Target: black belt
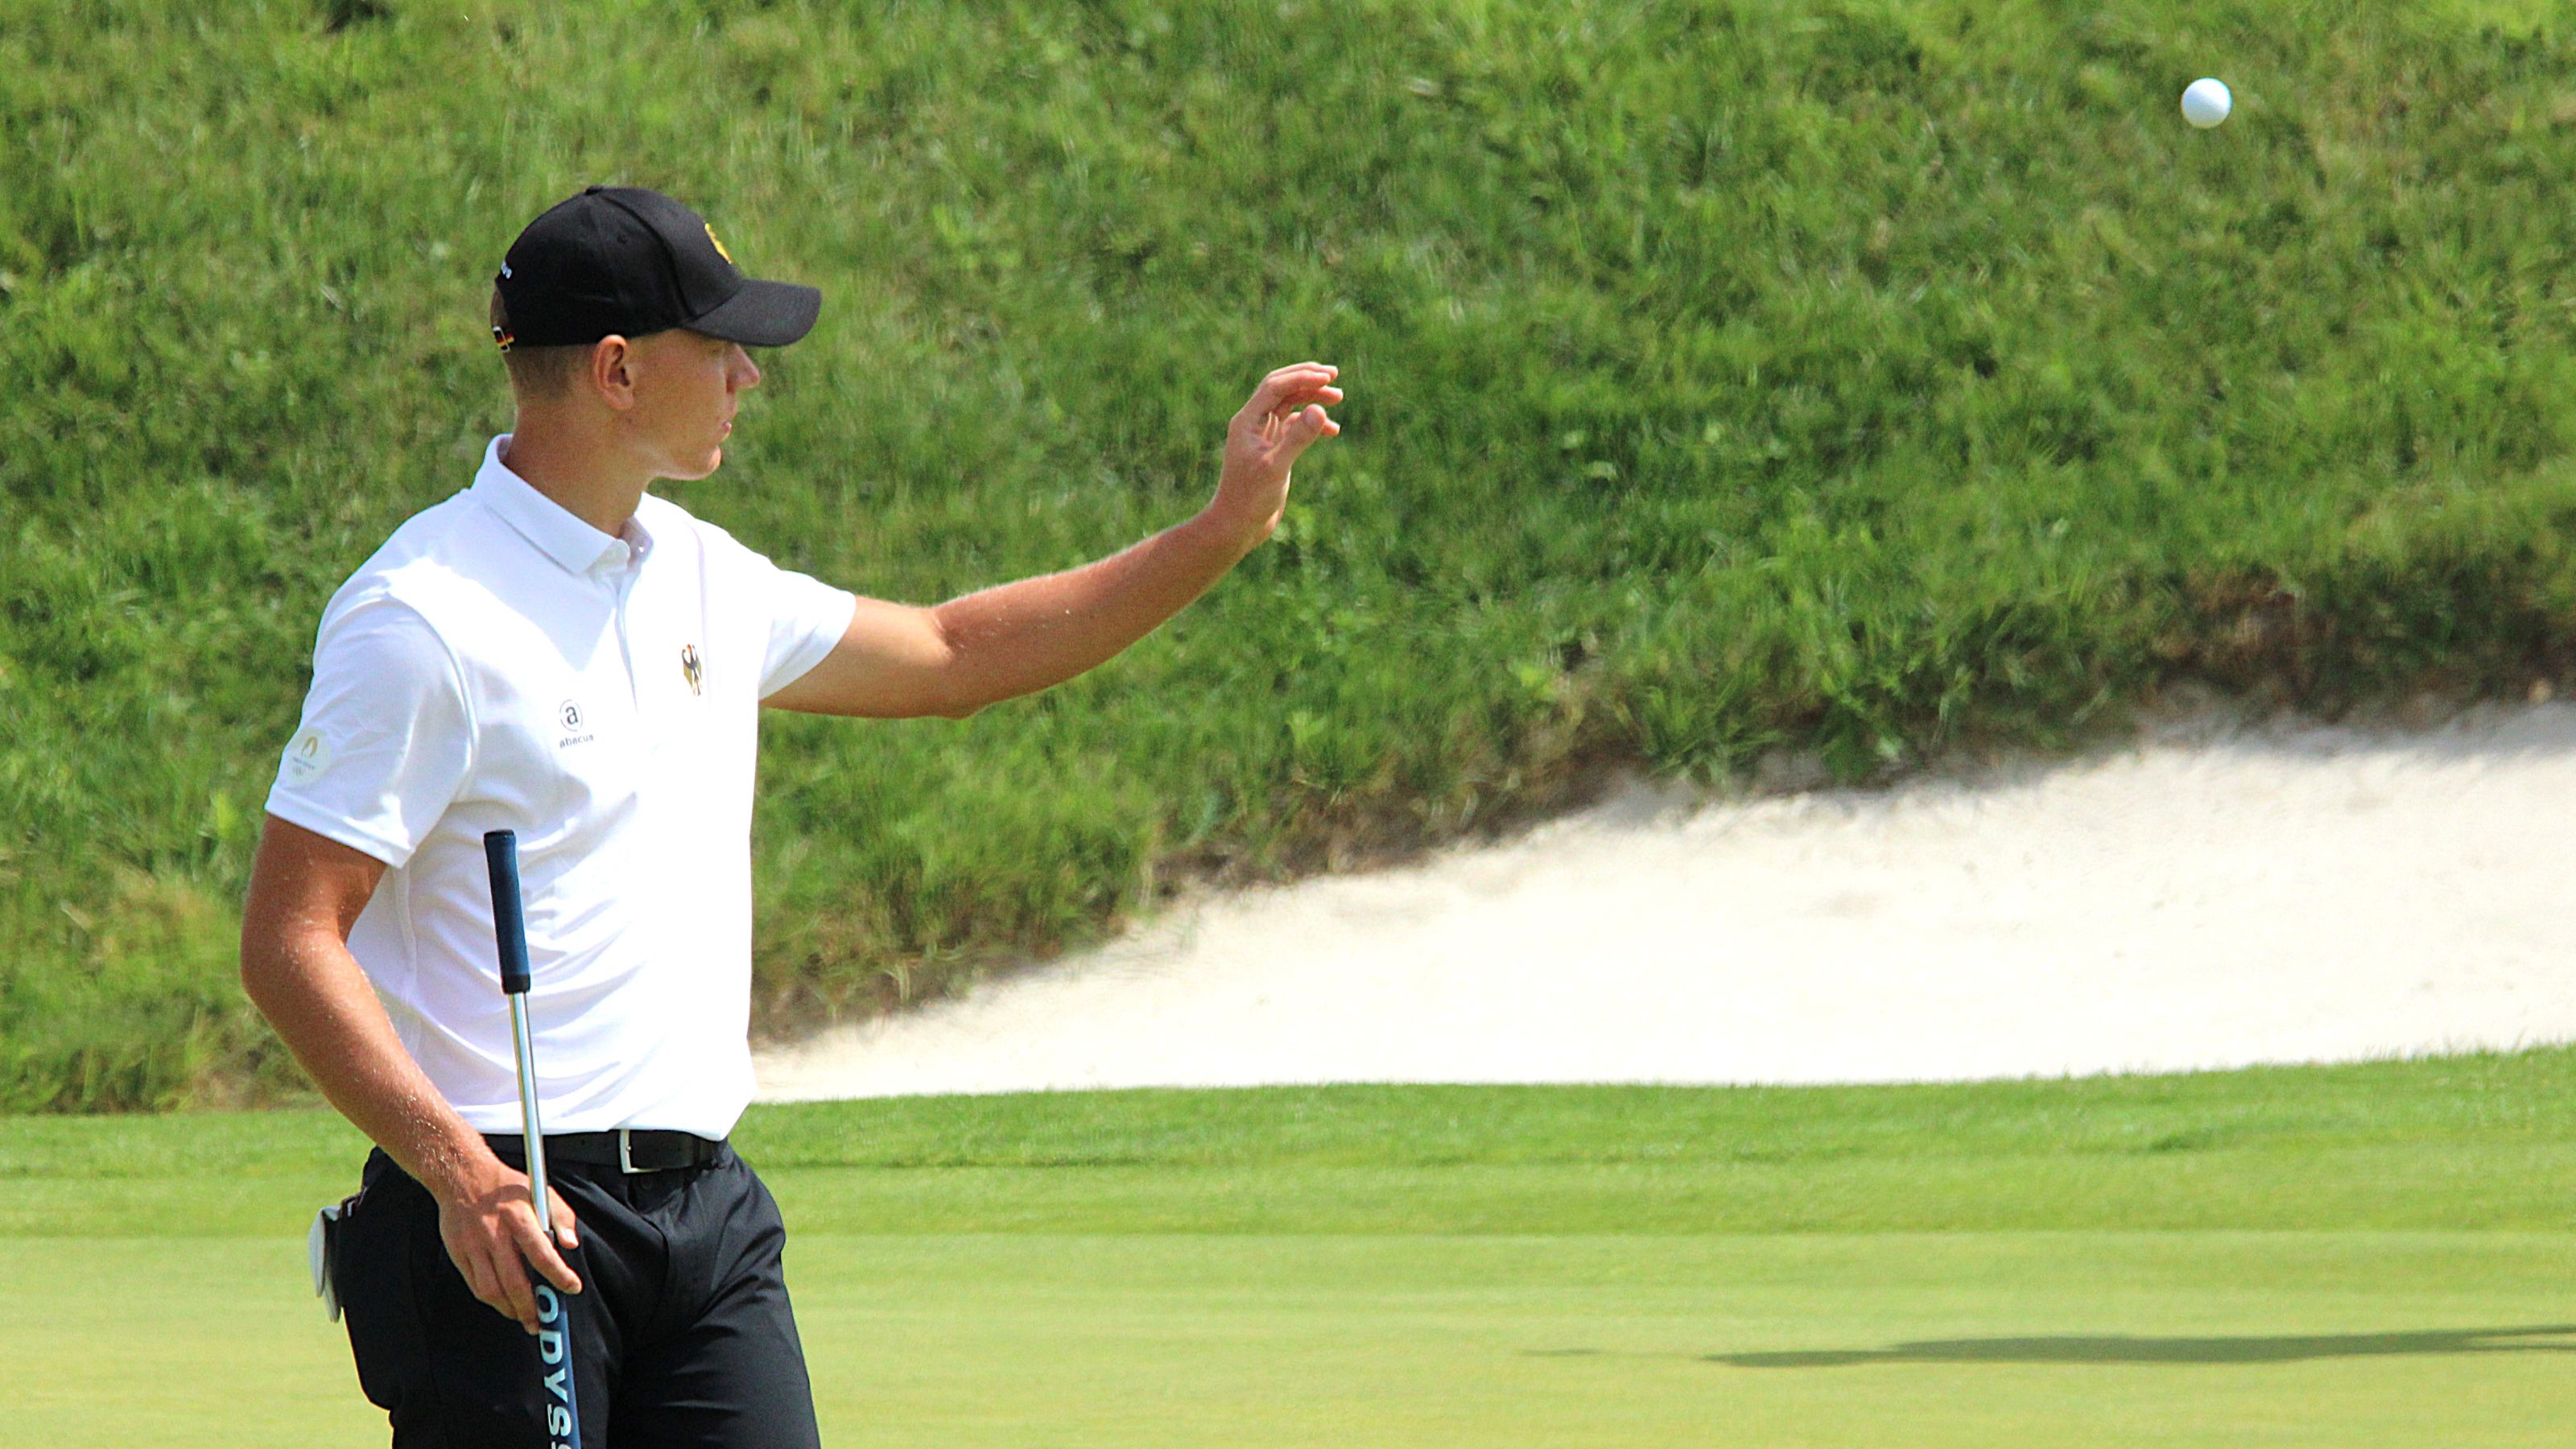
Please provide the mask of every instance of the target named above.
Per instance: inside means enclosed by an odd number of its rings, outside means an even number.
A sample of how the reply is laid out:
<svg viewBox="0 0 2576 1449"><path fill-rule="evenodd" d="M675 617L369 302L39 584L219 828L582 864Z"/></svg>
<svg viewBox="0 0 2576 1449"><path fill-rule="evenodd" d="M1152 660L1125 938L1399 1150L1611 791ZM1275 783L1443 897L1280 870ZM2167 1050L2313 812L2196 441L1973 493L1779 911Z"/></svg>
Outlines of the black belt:
<svg viewBox="0 0 2576 1449"><path fill-rule="evenodd" d="M680 1130L622 1130L544 1135L548 1164L563 1162L616 1167L627 1174L703 1166L714 1161L727 1144L721 1139L709 1140ZM522 1134L484 1134L494 1153L525 1160Z"/></svg>

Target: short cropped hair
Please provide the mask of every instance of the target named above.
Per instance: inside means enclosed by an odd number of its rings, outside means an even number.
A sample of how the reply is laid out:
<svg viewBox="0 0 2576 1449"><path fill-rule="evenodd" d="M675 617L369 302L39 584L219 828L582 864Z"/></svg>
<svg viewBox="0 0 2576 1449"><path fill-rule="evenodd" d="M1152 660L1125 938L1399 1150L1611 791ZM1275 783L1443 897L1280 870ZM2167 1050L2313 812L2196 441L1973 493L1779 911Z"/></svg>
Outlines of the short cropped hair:
<svg viewBox="0 0 2576 1449"><path fill-rule="evenodd" d="M573 387L593 350L592 346L578 344L534 347L510 343L510 326L506 305L497 286L491 291L489 314L493 340L501 346L503 360L516 396L536 398L561 397Z"/></svg>

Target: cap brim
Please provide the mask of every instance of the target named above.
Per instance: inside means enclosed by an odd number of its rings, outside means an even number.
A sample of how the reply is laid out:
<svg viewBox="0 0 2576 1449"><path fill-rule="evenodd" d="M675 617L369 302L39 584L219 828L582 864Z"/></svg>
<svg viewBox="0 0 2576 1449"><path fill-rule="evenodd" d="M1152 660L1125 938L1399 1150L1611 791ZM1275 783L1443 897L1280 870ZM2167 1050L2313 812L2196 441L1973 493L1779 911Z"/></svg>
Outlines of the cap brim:
<svg viewBox="0 0 2576 1449"><path fill-rule="evenodd" d="M688 330L749 346L782 346L798 341L810 331L818 317L822 297L818 289L805 285L748 279L730 299L697 318L683 324Z"/></svg>

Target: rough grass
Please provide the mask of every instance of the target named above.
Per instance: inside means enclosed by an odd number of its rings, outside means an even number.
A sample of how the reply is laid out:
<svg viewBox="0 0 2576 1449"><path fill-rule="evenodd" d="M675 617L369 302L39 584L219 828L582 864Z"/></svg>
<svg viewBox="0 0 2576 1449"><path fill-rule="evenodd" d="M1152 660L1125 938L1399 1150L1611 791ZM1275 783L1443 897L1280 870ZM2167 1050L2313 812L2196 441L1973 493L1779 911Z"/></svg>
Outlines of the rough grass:
<svg viewBox="0 0 2576 1449"><path fill-rule="evenodd" d="M2324 708L2379 691L2513 691L2562 666L2576 632L2575 314L2567 290L2571 42L2533 5L1847 4L1089 4L483 6L0 4L0 1106L87 1110L257 1097L295 1079L232 985L234 906L323 598L397 520L459 486L505 401L479 326L488 273L519 224L584 180L650 183L694 200L752 270L823 284L826 318L753 399L725 473L678 496L788 561L869 593L921 602L1098 556L1188 514L1207 494L1220 422L1267 364L1320 355L1346 368L1349 431L1305 471L1286 528L1209 599L1095 677L965 723L772 725L757 844L762 1019L772 1027L927 994L984 963L1083 939L1185 873L1261 879L1451 835L1557 802L1602 761L1715 778L1774 748L1814 752L1846 778L1900 767L1970 732L2048 744L2181 674ZM2237 87L2238 115L2212 134L2180 124L2179 86L2214 70Z"/></svg>

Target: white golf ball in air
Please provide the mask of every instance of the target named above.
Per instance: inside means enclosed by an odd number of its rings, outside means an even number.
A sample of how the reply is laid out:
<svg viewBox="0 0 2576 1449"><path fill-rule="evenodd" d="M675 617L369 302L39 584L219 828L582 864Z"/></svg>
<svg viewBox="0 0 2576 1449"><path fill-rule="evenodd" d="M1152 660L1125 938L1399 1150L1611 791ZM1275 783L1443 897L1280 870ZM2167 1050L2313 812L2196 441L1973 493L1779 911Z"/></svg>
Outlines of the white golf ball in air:
<svg viewBox="0 0 2576 1449"><path fill-rule="evenodd" d="M2194 81L2185 90L2181 99L2181 109L2188 122L2195 127L2204 129L2217 126L2227 118L2232 108L2232 97L2228 87L2217 79L2205 77Z"/></svg>

